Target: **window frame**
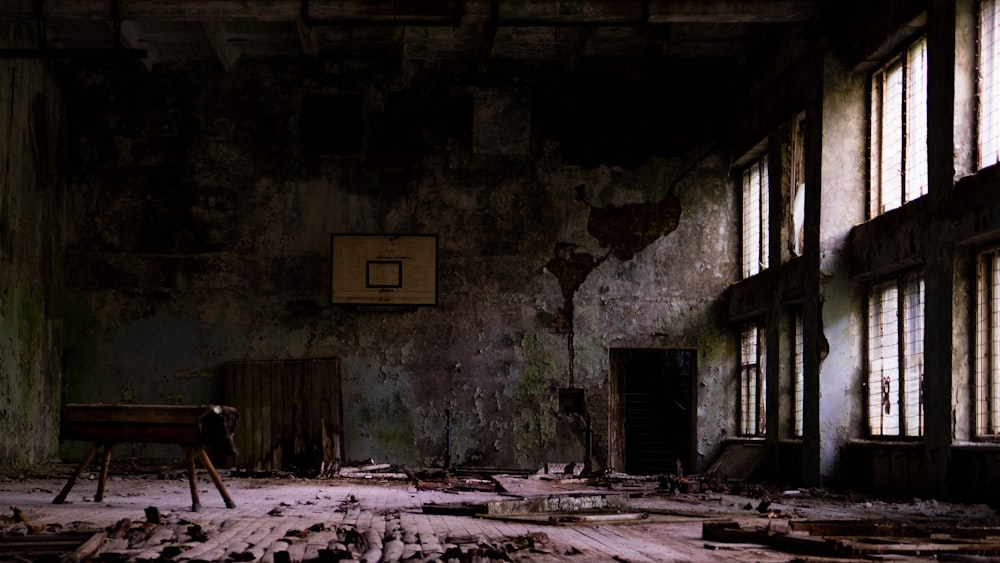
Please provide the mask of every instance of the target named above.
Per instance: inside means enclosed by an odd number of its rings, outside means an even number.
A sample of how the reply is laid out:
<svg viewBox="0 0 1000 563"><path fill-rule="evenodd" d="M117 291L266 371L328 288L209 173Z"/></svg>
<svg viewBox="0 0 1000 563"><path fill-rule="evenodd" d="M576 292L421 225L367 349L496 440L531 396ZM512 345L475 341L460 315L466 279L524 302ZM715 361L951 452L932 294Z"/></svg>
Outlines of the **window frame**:
<svg viewBox="0 0 1000 563"><path fill-rule="evenodd" d="M922 439L924 435L924 342L926 315L926 298L924 277L921 271L907 271L871 282L866 291L865 378L868 436L875 439ZM878 324L881 329L890 328L895 332L879 331L878 348L895 355L881 354L876 358L873 353L873 328L876 323L873 308L873 299L880 288L894 291L892 298L886 298L885 291L879 292L879 317L883 320ZM877 364L882 375L887 372L895 377L887 380L885 374L876 382L873 367ZM908 371L915 368L919 371L916 380L916 400L912 392L913 374ZM911 431L912 420L909 411L916 406L916 432ZM915 295L907 292L915 282L917 303L906 301ZM876 432L876 403L878 412L879 430ZM892 316L887 322L883 317L891 312ZM884 305L892 305L892 311L886 311ZM886 420L890 421L889 430L885 430ZM895 426L890 422L895 417ZM911 322L920 324L916 328ZM891 412L894 407L898 413Z"/></svg>
<svg viewBox="0 0 1000 563"><path fill-rule="evenodd" d="M973 289L975 302L973 317L972 354L972 369L973 439L977 441L995 442L1000 440L1000 243L979 249L975 254ZM990 282L984 286L984 268L986 259L990 259Z"/></svg>
<svg viewBox="0 0 1000 563"><path fill-rule="evenodd" d="M929 189L927 137L928 72L927 67L928 47L926 33L922 32L908 39L900 49L887 58L869 75L869 143L868 214L871 219L927 195ZM893 110L898 110L898 134L894 140L898 145L898 154L886 150L886 121L889 102L894 102ZM894 91L887 97L887 85L898 68L899 74L898 92ZM913 60L919 60L919 82L913 83ZM911 91L914 86L922 88L922 99L911 100ZM895 164L885 158L888 153L899 159ZM912 58L912 52L919 46L920 57ZM922 111L912 111L913 107L922 108ZM895 167L898 173L887 172ZM885 194L893 192L891 200Z"/></svg>
<svg viewBox="0 0 1000 563"><path fill-rule="evenodd" d="M738 391L738 434L743 437L752 438L763 438L766 434L766 325L763 319L755 319L742 324L740 330L740 345ZM753 346L753 363L746 361L750 340Z"/></svg>
<svg viewBox="0 0 1000 563"><path fill-rule="evenodd" d="M804 435L804 384L805 380L804 367L804 310L802 306L797 306L792 309L791 316L791 353L790 357L791 369L791 419L790 432L792 437L801 439Z"/></svg>
<svg viewBox="0 0 1000 563"><path fill-rule="evenodd" d="M996 0L981 0L977 3L976 18L976 60L975 67L976 89L976 121L975 125L976 147L976 170L981 170L1000 162L1000 3ZM993 117L989 126L994 133L988 140L989 146L984 147L984 126L985 122L984 115L987 111ZM987 28L986 15L988 11L992 13L991 18L994 24L989 29L990 42L986 41ZM987 42L991 44L989 62L984 65L984 54ZM988 64L990 69L984 68Z"/></svg>
<svg viewBox="0 0 1000 563"><path fill-rule="evenodd" d="M769 244L770 240L769 218L770 212L770 194L769 161L768 156L765 152L741 170L739 180L741 199L741 252L740 256L741 268L741 279L747 279L766 270L769 266L770 254Z"/></svg>
<svg viewBox="0 0 1000 563"><path fill-rule="evenodd" d="M789 189L789 208L786 214L788 222L788 250L791 257L802 256L805 252L805 205L806 179L806 127L806 115L804 111L796 115L790 126L790 158L788 175Z"/></svg>

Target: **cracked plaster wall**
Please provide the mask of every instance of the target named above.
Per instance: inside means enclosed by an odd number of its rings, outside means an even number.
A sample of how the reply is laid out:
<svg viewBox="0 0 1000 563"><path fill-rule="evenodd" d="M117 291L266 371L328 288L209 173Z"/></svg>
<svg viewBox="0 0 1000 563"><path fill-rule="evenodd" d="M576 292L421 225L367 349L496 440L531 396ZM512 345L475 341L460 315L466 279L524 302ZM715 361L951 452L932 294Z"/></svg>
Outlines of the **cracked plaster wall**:
<svg viewBox="0 0 1000 563"><path fill-rule="evenodd" d="M341 359L347 459L373 459L413 465L438 465L444 462L446 413L452 413L451 463L533 468L545 461L581 461L585 450L579 420L558 412L558 388L583 387L599 441L607 434L608 355L611 347L697 348L699 352L699 452L708 456L730 424L729 386L736 371L720 300L736 274L733 195L726 161L704 143L706 132L694 125L692 104L713 102L698 93L666 91L663 83L607 77L575 91L577 77L556 82L511 76L485 87L476 73L407 66L400 72L325 62L280 67L243 63L227 74L211 66L159 67L148 75L129 69L77 69L71 115L75 145L66 348L66 400L149 403L193 403L221 401L220 367L226 361L337 356ZM406 312L355 310L329 305L329 236L333 232L439 234L439 305ZM301 153L302 95L316 92L357 95L364 99L364 131L360 154L317 158ZM580 133L585 110L599 106L601 83L625 90L617 112L653 115L635 127L663 126L656 143L632 136L626 124L594 118L595 131ZM554 109L559 96L577 96L577 113ZM645 107L622 109L636 91Z"/></svg>
<svg viewBox="0 0 1000 563"><path fill-rule="evenodd" d="M60 95L52 74L40 61L6 60L0 63L0 247L0 467L20 467L49 459L57 449L61 369L59 351L61 335L61 287L64 220L63 195L57 170L61 118ZM0 24L0 39L7 46L27 46L31 44L30 36L25 29L15 25Z"/></svg>

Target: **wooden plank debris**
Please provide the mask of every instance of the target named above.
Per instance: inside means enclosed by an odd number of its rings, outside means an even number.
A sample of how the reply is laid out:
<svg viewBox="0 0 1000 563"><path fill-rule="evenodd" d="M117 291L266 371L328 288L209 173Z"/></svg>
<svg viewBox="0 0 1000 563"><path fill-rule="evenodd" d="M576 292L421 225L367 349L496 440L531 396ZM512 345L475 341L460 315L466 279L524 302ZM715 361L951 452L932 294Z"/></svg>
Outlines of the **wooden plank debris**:
<svg viewBox="0 0 1000 563"><path fill-rule="evenodd" d="M577 524L615 524L639 522L649 518L649 513L645 512L590 512L588 513L538 513L516 514L501 514L497 515L483 514L478 517L486 519L527 524L538 524L559 526Z"/></svg>
<svg viewBox="0 0 1000 563"><path fill-rule="evenodd" d="M91 532L73 532L38 534L23 536L16 536L0 537L0 560L21 558L17 560L47 560L51 559L65 561L69 563L79 563L95 555L104 543L107 535L103 532Z"/></svg>
<svg viewBox="0 0 1000 563"><path fill-rule="evenodd" d="M628 494L616 492L606 493L596 492L570 493L556 495L543 495L531 497L474 503L463 502L459 503L444 503L440 504L428 503L423 505L423 513L430 514L471 515L502 515L536 513L563 513L590 510L622 510L628 507Z"/></svg>
<svg viewBox="0 0 1000 563"><path fill-rule="evenodd" d="M933 519L901 519L897 520L881 519L817 520L792 521L788 524L792 530L807 533L814 536L865 536L930 538L935 536L968 539L985 539L993 537L1000 537L1000 520L985 520L981 521L950 518L935 518Z"/></svg>
<svg viewBox="0 0 1000 563"><path fill-rule="evenodd" d="M945 526L930 522L924 527L904 522L887 522L882 526L873 526L871 521L839 522L798 522L790 525L799 531L777 531L770 526L744 529L736 522L703 522L703 539L716 542L763 544L781 550L833 557L931 556L936 554L989 555L1000 555L1000 527L987 532L985 526L973 526L984 538L948 537L949 532L933 530L943 530ZM849 535L801 535L805 530L822 532L845 533ZM879 535L886 531L889 535Z"/></svg>

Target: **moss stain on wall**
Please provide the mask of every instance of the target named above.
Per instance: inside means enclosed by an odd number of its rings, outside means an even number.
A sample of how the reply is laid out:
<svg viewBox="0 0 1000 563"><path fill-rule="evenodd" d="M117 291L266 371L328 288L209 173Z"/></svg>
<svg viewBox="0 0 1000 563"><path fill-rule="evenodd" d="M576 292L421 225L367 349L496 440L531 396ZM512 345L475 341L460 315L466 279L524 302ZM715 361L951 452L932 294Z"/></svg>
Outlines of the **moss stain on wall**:
<svg viewBox="0 0 1000 563"><path fill-rule="evenodd" d="M54 149L49 141L58 137L61 116L49 106L58 107L59 88L43 62L28 60L0 60L0 75L4 80L4 88L0 89L0 107L4 108L4 135L0 136L0 319L0 429L0 467L16 467L48 459L58 446L58 419L61 382L60 357L61 311L64 209L62 203ZM0 22L0 35L8 46L29 46L32 41L30 27L10 22Z"/></svg>
<svg viewBox="0 0 1000 563"><path fill-rule="evenodd" d="M556 434L557 421L556 417L557 405L556 390L561 377L556 360L543 346L536 335L526 335L521 339L520 346L526 361L520 384L516 393L518 404L523 406L516 412L513 424L514 456L518 464L527 467L546 461L532 458L535 452L542 451L553 442Z"/></svg>

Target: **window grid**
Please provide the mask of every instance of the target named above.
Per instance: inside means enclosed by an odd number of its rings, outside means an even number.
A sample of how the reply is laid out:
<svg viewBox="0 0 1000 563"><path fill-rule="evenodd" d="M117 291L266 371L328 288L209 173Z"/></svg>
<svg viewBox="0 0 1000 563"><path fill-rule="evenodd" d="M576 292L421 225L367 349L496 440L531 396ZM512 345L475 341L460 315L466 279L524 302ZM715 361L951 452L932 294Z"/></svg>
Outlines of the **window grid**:
<svg viewBox="0 0 1000 563"><path fill-rule="evenodd" d="M766 391L763 370L765 364L764 327L757 323L752 323L745 326L741 334L740 414L740 434L748 436L762 436L765 432L765 411L764 404L766 397Z"/></svg>
<svg viewBox="0 0 1000 563"><path fill-rule="evenodd" d="M927 99L928 83L927 54L926 39L921 39L907 50L905 109L906 113L906 144L904 202L913 201L928 192L927 124Z"/></svg>
<svg viewBox="0 0 1000 563"><path fill-rule="evenodd" d="M924 287L922 278L914 273L873 285L869 292L868 363L868 384L869 429L872 436L921 436L923 431L923 394Z"/></svg>
<svg viewBox="0 0 1000 563"><path fill-rule="evenodd" d="M979 169L1000 162L1000 28L1000 3L995 0L982 0L980 13L979 48L978 68L979 72L979 117L978 121L979 159Z"/></svg>
<svg viewBox="0 0 1000 563"><path fill-rule="evenodd" d="M803 353L804 347L802 315L802 310L797 310L794 314L794 329L792 362L793 372L793 425L792 432L795 437L803 436L804 418L804 357Z"/></svg>
<svg viewBox="0 0 1000 563"><path fill-rule="evenodd" d="M893 59L873 74L871 108L871 216L877 215L898 207L927 193L927 57L926 40L921 38L907 48L902 55Z"/></svg>
<svg viewBox="0 0 1000 563"><path fill-rule="evenodd" d="M975 363L976 421L976 437L1000 437L1000 247L979 255L977 262L977 298Z"/></svg>
<svg viewBox="0 0 1000 563"><path fill-rule="evenodd" d="M769 257L768 247L769 231L768 224L769 208L768 185L768 165L766 156L747 168L742 175L742 200L743 210L742 241L742 271L744 279L750 277L767 268Z"/></svg>

